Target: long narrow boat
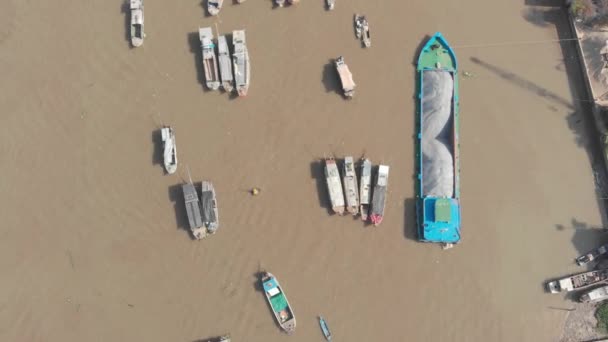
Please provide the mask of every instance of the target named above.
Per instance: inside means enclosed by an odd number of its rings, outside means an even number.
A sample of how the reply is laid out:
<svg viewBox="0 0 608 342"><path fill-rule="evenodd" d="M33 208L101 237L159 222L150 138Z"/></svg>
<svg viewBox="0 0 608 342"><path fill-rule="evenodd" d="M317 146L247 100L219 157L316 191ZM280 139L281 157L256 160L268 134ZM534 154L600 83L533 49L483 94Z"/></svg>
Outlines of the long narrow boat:
<svg viewBox="0 0 608 342"><path fill-rule="evenodd" d="M138 47L142 45L145 36L144 29L144 11L143 0L130 0L131 21L130 24L131 42L134 47Z"/></svg>
<svg viewBox="0 0 608 342"><path fill-rule="evenodd" d="M380 165L378 169L378 174L376 178L376 182L373 190L371 211L370 212L370 220L374 226L378 226L383 220L386 202L388 182L389 170L389 166L384 165Z"/></svg>
<svg viewBox="0 0 608 342"><path fill-rule="evenodd" d="M345 207L344 197L339 171L335 159L331 158L326 158L325 161L325 169L324 169L327 187L328 187L328 192L332 208L334 212L340 215L344 215Z"/></svg>
<svg viewBox="0 0 608 342"><path fill-rule="evenodd" d="M606 283L608 280L608 270L606 269L601 270L586 272L573 275L560 279L548 282L547 284L547 288L551 293L568 292L582 289L590 287L594 285L598 285L602 283Z"/></svg>
<svg viewBox="0 0 608 342"><path fill-rule="evenodd" d="M325 338L327 341L331 342L332 338L332 336L328 326L326 322L323 317L319 316L319 323Z"/></svg>
<svg viewBox="0 0 608 342"><path fill-rule="evenodd" d="M161 138L163 142L163 151L164 165L167 173L172 174L177 170L176 144L174 132L172 127L168 126L161 127Z"/></svg>
<svg viewBox="0 0 608 342"><path fill-rule="evenodd" d="M453 51L441 33L436 33L423 47L419 56L417 65L418 81L418 149L418 168L417 215L418 237L420 241L440 243L448 247L460 241L461 217L460 194L459 127L459 106L457 61Z"/></svg>
<svg viewBox="0 0 608 342"><path fill-rule="evenodd" d="M354 161L352 156L347 156L344 161L343 182L346 201L346 210L355 217L359 211L359 196L358 192L357 179L355 169Z"/></svg>
<svg viewBox="0 0 608 342"><path fill-rule="evenodd" d="M199 240L203 238L207 235L202 219L201 209L198 194L194 185L192 182L181 185L184 196L185 205L190 229L195 239Z"/></svg>
<svg viewBox="0 0 608 342"><path fill-rule="evenodd" d="M199 28L199 37L201 42L202 54L202 60L205 77L206 85L208 89L215 90L219 88L220 84L217 61L215 51L215 45L213 42L213 35L211 27L206 27L204 28Z"/></svg>
<svg viewBox="0 0 608 342"><path fill-rule="evenodd" d="M361 219L365 221L367 220L372 194L371 195L372 186L371 188L372 174L372 162L368 159L363 159L361 166L360 192L360 207Z"/></svg>
<svg viewBox="0 0 608 342"><path fill-rule="evenodd" d="M239 96L246 96L248 91L250 80L250 61L246 41L245 30L235 30L233 33L233 40L234 50L233 59L236 88Z"/></svg>
<svg viewBox="0 0 608 342"><path fill-rule="evenodd" d="M201 185L201 200L202 218L203 224L207 230L207 233L212 234L216 232L219 227L219 219L217 202L216 198L216 194L212 183L208 181L203 181Z"/></svg>
<svg viewBox="0 0 608 342"><path fill-rule="evenodd" d="M211 338L194 341L195 342L231 342L231 340L230 335L223 335L225 336L220 336Z"/></svg>
<svg viewBox="0 0 608 342"><path fill-rule="evenodd" d="M606 254L608 251L608 244L605 244L595 249L590 251L587 253L576 258L576 261L577 265L582 266L598 258L602 255Z"/></svg>
<svg viewBox="0 0 608 342"><path fill-rule="evenodd" d="M226 36L222 35L218 37L218 50L219 68L222 82L221 85L223 89L227 92L231 92L234 88L234 83L232 67L232 59L229 52Z"/></svg>
<svg viewBox="0 0 608 342"><path fill-rule="evenodd" d="M223 3L224 0L207 0L207 6L208 12L211 16L215 16L218 15L222 7Z"/></svg>
<svg viewBox="0 0 608 342"><path fill-rule="evenodd" d="M263 272L261 280L265 295L279 326L288 334L294 333L296 326L296 320L292 309L285 295L283 290L275 276L269 272Z"/></svg>

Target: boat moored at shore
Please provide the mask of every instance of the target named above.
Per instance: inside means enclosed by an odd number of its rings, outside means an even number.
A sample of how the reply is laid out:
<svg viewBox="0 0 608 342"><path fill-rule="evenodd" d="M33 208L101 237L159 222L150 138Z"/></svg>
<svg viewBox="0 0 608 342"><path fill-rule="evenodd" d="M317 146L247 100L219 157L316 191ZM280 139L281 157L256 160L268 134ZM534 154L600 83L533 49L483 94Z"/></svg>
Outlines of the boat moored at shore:
<svg viewBox="0 0 608 342"><path fill-rule="evenodd" d="M594 289L593 289L582 294L579 298L579 302L586 303L595 303L603 301L607 299L608 299L608 286L604 286Z"/></svg>
<svg viewBox="0 0 608 342"><path fill-rule="evenodd" d="M585 254L580 256L575 259L577 265L582 266L594 260L607 253L608 253L608 244L604 244L604 245L592 250Z"/></svg>
<svg viewBox="0 0 608 342"><path fill-rule="evenodd" d="M295 331L296 325L296 319L292 309L282 288L275 276L269 272L262 272L261 281L265 296L278 324L287 334L291 334Z"/></svg>
<svg viewBox="0 0 608 342"><path fill-rule="evenodd" d="M605 270L599 270L581 273L573 275L560 279L548 282L547 287L548 291L552 293L567 292L586 288L604 283L608 280L608 270L604 269Z"/></svg>

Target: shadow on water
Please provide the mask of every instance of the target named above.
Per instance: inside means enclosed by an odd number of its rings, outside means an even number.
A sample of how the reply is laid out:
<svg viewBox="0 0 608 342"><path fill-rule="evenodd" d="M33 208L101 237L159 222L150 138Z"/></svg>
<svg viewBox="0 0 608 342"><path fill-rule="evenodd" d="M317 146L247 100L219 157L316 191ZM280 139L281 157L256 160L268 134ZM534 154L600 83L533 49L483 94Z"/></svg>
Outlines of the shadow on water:
<svg viewBox="0 0 608 342"><path fill-rule="evenodd" d="M124 15L124 23L125 29L124 31L125 35L125 39L128 43L129 47L132 49L135 47L131 45L130 28L131 30L130 23L131 18L130 1L126 0L121 4L121 11Z"/></svg>
<svg viewBox="0 0 608 342"><path fill-rule="evenodd" d="M320 207L326 209L329 216L334 214L330 203L328 190L326 185L324 169L324 162L321 160L316 160L310 163L310 172L311 176L315 181L318 198Z"/></svg>
<svg viewBox="0 0 608 342"><path fill-rule="evenodd" d="M190 238L193 238L190 231L188 218L184 201L184 197L182 189L182 184L177 184L169 187L168 192L169 200L174 203L175 220L176 220L177 229L182 229L189 233Z"/></svg>
<svg viewBox="0 0 608 342"><path fill-rule="evenodd" d="M408 198L404 200L404 237L409 240L418 241L417 236L418 238L416 223L416 198Z"/></svg>
<svg viewBox="0 0 608 342"><path fill-rule="evenodd" d="M578 221L577 219L573 218L570 223L566 225L560 224L555 225L556 230L560 231L573 230L572 243L576 250L578 255L582 255L603 244L608 242L608 237L607 230L602 227L593 227L584 222Z"/></svg>
<svg viewBox="0 0 608 342"><path fill-rule="evenodd" d="M607 179L606 169L599 134L594 124L592 96L588 92L585 86L584 72L577 51L577 41L571 40L565 41L565 39L571 39L575 38L570 25L566 7L556 8L562 4L558 2L554 8L542 9L531 7L524 14L524 18L535 25L554 25L559 39L562 52L564 69L566 73L573 102L568 108L574 110L567 118L568 127L574 134L577 145L586 150L595 180L595 189L598 206L601 212L602 222L607 223L607 209L605 203ZM602 64L598 53L597 60L591 60L591 67ZM530 0L525 3L535 4L538 2ZM547 1L538 1L542 3L547 3Z"/></svg>
<svg viewBox="0 0 608 342"><path fill-rule="evenodd" d="M162 141L161 130L159 129L152 131L152 141L153 145L152 162L153 166L158 165L163 165L164 167L163 152L163 143ZM164 173L166 174L166 171L163 166Z"/></svg>
<svg viewBox="0 0 608 342"><path fill-rule="evenodd" d="M337 72L333 59L331 59L323 66L322 77L322 82L325 88L326 93L333 92L342 96L343 95L338 73Z"/></svg>
<svg viewBox="0 0 608 342"><path fill-rule="evenodd" d="M530 6L551 7L560 7L564 6L564 0L525 0L525 5Z"/></svg>
<svg viewBox="0 0 608 342"><path fill-rule="evenodd" d="M187 36L189 47L190 45L190 50L193 55L197 76L198 81L205 92L209 91L206 86L203 67L202 62L202 51L199 37L198 32L190 32Z"/></svg>

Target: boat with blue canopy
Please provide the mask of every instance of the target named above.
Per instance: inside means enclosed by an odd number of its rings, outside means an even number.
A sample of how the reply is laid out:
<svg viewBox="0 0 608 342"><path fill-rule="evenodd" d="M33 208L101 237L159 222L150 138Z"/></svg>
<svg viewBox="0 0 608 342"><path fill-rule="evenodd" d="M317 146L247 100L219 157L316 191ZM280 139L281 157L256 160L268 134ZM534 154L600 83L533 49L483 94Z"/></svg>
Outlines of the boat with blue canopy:
<svg viewBox="0 0 608 342"><path fill-rule="evenodd" d="M278 281L274 275L269 272L263 272L261 279L262 284L266 298L279 325L288 335L294 332L296 327L296 320L290 305Z"/></svg>

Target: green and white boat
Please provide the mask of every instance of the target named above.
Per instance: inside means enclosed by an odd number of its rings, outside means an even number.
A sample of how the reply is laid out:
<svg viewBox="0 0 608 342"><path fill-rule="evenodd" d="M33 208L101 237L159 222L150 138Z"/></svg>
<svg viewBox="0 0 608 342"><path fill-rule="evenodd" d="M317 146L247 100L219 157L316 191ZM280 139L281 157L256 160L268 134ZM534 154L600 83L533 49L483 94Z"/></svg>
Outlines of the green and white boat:
<svg viewBox="0 0 608 342"><path fill-rule="evenodd" d="M263 271L261 279L262 284L266 298L280 327L288 334L294 333L296 326L296 319L288 301L278 281L272 273Z"/></svg>

